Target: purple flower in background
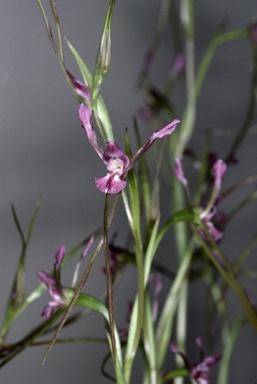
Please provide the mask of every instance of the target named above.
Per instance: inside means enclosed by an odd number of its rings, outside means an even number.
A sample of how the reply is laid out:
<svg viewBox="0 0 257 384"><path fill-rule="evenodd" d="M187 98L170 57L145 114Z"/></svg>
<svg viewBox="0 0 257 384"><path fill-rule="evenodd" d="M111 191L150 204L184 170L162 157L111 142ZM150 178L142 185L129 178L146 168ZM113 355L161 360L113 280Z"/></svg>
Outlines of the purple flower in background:
<svg viewBox="0 0 257 384"><path fill-rule="evenodd" d="M205 357L207 358L203 358L203 354L202 343L200 336L196 340L196 342L197 346L200 352L201 360L198 364L194 363L189 362L189 361L183 352L181 352L173 342L171 342L170 347L171 351L175 354L176 354L180 355L184 362L186 368L187 368L190 375L192 379L193 379L199 384L211 384L211 381L209 380L210 374L210 367L215 364L221 359L220 355Z"/></svg>
<svg viewBox="0 0 257 384"><path fill-rule="evenodd" d="M220 197L218 195L221 188L221 184L225 173L227 168L226 164L223 160L217 159L212 167L213 175L214 173L214 178L213 182L214 186L212 196L210 201L206 209L202 208L201 218L207 227L210 234L216 242L224 235L223 233L214 226L213 222L213 218L217 212L217 206L220 201ZM221 230L222 226L223 227L226 220L226 216L222 213L218 213L216 217L216 222ZM208 241L208 238L203 230L200 230L200 233L203 238Z"/></svg>
<svg viewBox="0 0 257 384"><path fill-rule="evenodd" d="M180 158L176 158L175 160L174 171L176 178L185 186L187 186L188 182L184 175L182 164L182 160Z"/></svg>
<svg viewBox="0 0 257 384"><path fill-rule="evenodd" d="M222 160L217 160L213 166L214 178L214 184L217 190L220 190L222 181L227 168L227 167L224 161Z"/></svg>
<svg viewBox="0 0 257 384"><path fill-rule="evenodd" d="M65 290L60 290L60 266L64 258L65 254L65 248L62 244L57 251L55 255L54 273L54 277L42 271L36 273L40 279L46 286L49 293L53 300L49 302L47 306L44 309L41 315L42 317L47 318L51 316L55 308L59 308L64 304Z"/></svg>
<svg viewBox="0 0 257 384"><path fill-rule="evenodd" d="M106 143L106 149L104 153L98 141L96 135L90 122L91 115L92 113L89 107L82 103L79 109L79 118L86 133L90 143L105 164L107 169L107 175L100 178L95 178L95 184L99 190L105 193L116 194L123 190L127 184L125 180L127 173L135 164L139 159L150 147L156 139L160 139L170 134L175 130L176 126L179 122L179 120L174 120L169 124L160 130L154 132L144 145L140 148L131 160L129 160L128 156L121 150L116 142L110 141Z"/></svg>
<svg viewBox="0 0 257 384"><path fill-rule="evenodd" d="M55 268L59 268L59 267L61 264L65 256L65 248L62 244L57 251L55 255Z"/></svg>
<svg viewBox="0 0 257 384"><path fill-rule="evenodd" d="M49 293L52 299L42 311L41 316L45 318L49 318L53 313L54 309L58 308L68 303L70 297L68 297L69 293L68 294L68 289L64 288L61 284L61 276L60 272L61 272L60 268L65 256L65 248L62 244L57 251L55 255L54 271L52 276L43 271L37 272L37 275L40 279L46 286ZM81 259L76 266L74 274L73 281L75 281L77 276L81 261L88 253L92 245L94 240L94 236L91 236L88 241L81 257Z"/></svg>
<svg viewBox="0 0 257 384"><path fill-rule="evenodd" d="M220 239L223 235L223 233L217 229L214 225L212 221L213 216L215 216L216 212L216 207L213 206L211 210L202 218L202 220L205 224L207 227L210 234L213 238L216 241L220 240ZM208 238L204 231L201 229L199 230L202 237L207 241L208 241Z"/></svg>
<svg viewBox="0 0 257 384"><path fill-rule="evenodd" d="M41 314L42 317L46 318L50 317L53 313L54 309L57 308L61 307L65 302L62 296L65 296L65 291L59 292L56 280L46 273L42 271L39 272L37 272L37 274L40 279L46 286L49 293L53 300L48 302L48 304L43 310Z"/></svg>

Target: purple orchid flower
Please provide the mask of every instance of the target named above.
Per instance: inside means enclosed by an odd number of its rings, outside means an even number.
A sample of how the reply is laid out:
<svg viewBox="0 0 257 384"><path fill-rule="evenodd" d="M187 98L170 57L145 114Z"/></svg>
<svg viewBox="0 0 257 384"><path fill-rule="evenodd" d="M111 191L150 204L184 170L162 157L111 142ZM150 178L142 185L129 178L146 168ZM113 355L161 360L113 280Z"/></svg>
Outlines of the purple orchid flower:
<svg viewBox="0 0 257 384"><path fill-rule="evenodd" d="M45 272L41 271L37 272L37 275L40 279L45 285L50 295L53 300L49 301L46 307L42 310L41 316L45 318L49 318L53 313L54 309L59 308L68 303L70 299L69 290L68 288L64 288L61 284L61 278L60 274L61 270L60 268L65 256L65 248L62 244L57 251L55 255L55 260L54 267L53 276L51 276ZM94 240L94 236L91 236L89 239L81 257L82 259L86 256L90 249L92 245ZM77 266L75 269L74 276L78 273L79 266L81 261L79 261Z"/></svg>
<svg viewBox="0 0 257 384"><path fill-rule="evenodd" d="M216 198L209 207L207 205L207 209L202 206L201 211L200 217L207 227L210 234L214 239L216 241L220 240L223 235L223 233L214 226L213 222L213 218L217 213L216 221L219 221L222 225L222 218L224 225L225 217L223 213L223 219L220 215L216 207L219 201ZM220 160L215 160L214 164L212 168L214 175L214 179L215 197L219 193L224 175L226 171L227 167L224 161ZM184 187L187 187L188 182L184 174L182 161L179 157L175 159L174 171L176 178L182 183ZM204 239L208 242L208 237L203 229L199 229L199 232Z"/></svg>
<svg viewBox="0 0 257 384"><path fill-rule="evenodd" d="M212 218L216 215L217 209L217 205L219 201L218 195L221 188L222 181L227 168L226 164L223 160L217 159L219 160L216 160L212 168L214 175L214 181L213 198L212 205L208 208L207 206L207 210L203 210L202 213L201 217L203 221L206 225L208 229L209 232L214 239L216 241L217 241L222 237L223 233L216 228L212 222ZM201 230L200 232L202 236L202 237L206 239L206 235Z"/></svg>
<svg viewBox="0 0 257 384"><path fill-rule="evenodd" d="M48 302L48 304L43 310L41 316L45 318L49 318L53 313L54 309L62 306L65 302L64 297L65 299L65 290L60 290L60 267L65 255L65 248L62 244L57 251L55 255L54 273L54 277L51 276L43 271L36 272L40 279L46 286L49 293L53 300Z"/></svg>
<svg viewBox="0 0 257 384"><path fill-rule="evenodd" d="M199 336L196 340L196 344L200 352L201 360L198 364L192 363L188 360L184 353L179 350L175 343L171 342L170 344L170 348L173 353L176 354L180 355L184 362L185 366L190 374L191 378L195 380L198 384L211 384L211 381L209 380L210 374L210 367L215 364L221 359L221 355L209 356L203 359L203 355L202 342L200 337Z"/></svg>
<svg viewBox="0 0 257 384"><path fill-rule="evenodd" d="M49 301L47 305L43 310L41 314L41 316L45 318L49 318L53 313L54 309L61 307L65 302L63 298L65 294L64 290L62 290L62 292L59 291L56 280L46 273L42 271L37 272L37 274L40 279L46 286L49 293L53 300L54 301Z"/></svg>
<svg viewBox="0 0 257 384"><path fill-rule="evenodd" d="M160 130L154 132L144 145L140 148L131 160L129 160L128 156L121 150L116 142L110 141L106 143L106 149L104 153L98 141L96 135L90 122L92 112L90 108L84 104L81 104L79 111L79 118L86 133L90 143L106 165L107 169L107 175L100 178L95 178L95 184L99 190L105 193L115 194L120 192L125 188L127 183L125 180L127 173L135 164L139 159L150 147L156 139L160 139L170 134L175 130L176 126L180 121L176 119Z"/></svg>

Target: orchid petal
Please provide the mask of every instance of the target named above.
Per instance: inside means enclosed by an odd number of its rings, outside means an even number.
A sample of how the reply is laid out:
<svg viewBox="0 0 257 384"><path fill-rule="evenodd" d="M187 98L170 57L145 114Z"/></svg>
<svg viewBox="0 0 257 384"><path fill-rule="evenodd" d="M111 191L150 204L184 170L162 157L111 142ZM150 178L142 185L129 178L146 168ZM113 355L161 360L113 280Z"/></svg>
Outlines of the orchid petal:
<svg viewBox="0 0 257 384"><path fill-rule="evenodd" d="M159 139L171 134L175 129L177 125L180 121L180 120L175 119L170 123L160 130L155 131L152 136L151 136L149 140L153 140L152 141L150 145L152 144L152 142L158 138L160 138Z"/></svg>
<svg viewBox="0 0 257 384"><path fill-rule="evenodd" d="M217 363L221 358L221 355L216 355L212 356L209 356L205 358L204 358L203 362L207 367L208 365L208 367L213 365Z"/></svg>
<svg viewBox="0 0 257 384"><path fill-rule="evenodd" d="M180 158L176 158L175 160L174 171L176 178L185 186L187 186L188 182L184 175L182 164L182 160Z"/></svg>
<svg viewBox="0 0 257 384"><path fill-rule="evenodd" d="M41 314L41 317L46 318L48 318L52 316L53 312L53 307L52 307L49 305L47 305L43 310Z"/></svg>
<svg viewBox="0 0 257 384"><path fill-rule="evenodd" d="M55 260L56 260L55 264L55 268L58 268L61 264L65 256L65 247L62 245L61 245L55 255Z"/></svg>
<svg viewBox="0 0 257 384"><path fill-rule="evenodd" d="M215 182L215 187L219 190L221 187L221 183L222 181L227 168L226 163L222 160L217 160L214 165L213 168L213 170L215 178L214 184Z"/></svg>
<svg viewBox="0 0 257 384"><path fill-rule="evenodd" d="M76 93L80 96L87 102L91 102L91 97L89 88L75 77L67 70L66 71L70 79Z"/></svg>
<svg viewBox="0 0 257 384"><path fill-rule="evenodd" d="M51 276L46 273L42 271L38 271L40 272L37 272L37 274L40 279L46 286L48 290L52 287L57 285L56 284L55 280L51 277Z"/></svg>
<svg viewBox="0 0 257 384"><path fill-rule="evenodd" d="M130 162L130 164L127 170L131 169L134 165L139 159L150 147L156 139L160 139L171 134L175 129L177 125L180 121L176 119L169 124L160 130L155 131L143 146L139 149Z"/></svg>
<svg viewBox="0 0 257 384"><path fill-rule="evenodd" d="M116 142L110 141L106 143L106 149L103 155L103 160L105 163L106 164L108 163L110 159L118 159L122 160L124 164L124 168L127 168L129 165L129 159L127 155L121 150Z"/></svg>
<svg viewBox="0 0 257 384"><path fill-rule="evenodd" d="M92 246L94 242L94 235L92 235L89 239L89 240L82 254L82 258L85 258Z"/></svg>
<svg viewBox="0 0 257 384"><path fill-rule="evenodd" d="M88 139L90 143L97 153L102 159L103 156L103 151L99 143L93 128L90 121L92 113L91 109L87 106L85 104L81 104L79 108L79 118L86 133Z"/></svg>
<svg viewBox="0 0 257 384"><path fill-rule="evenodd" d="M213 224L212 222L205 222L206 225L210 234L213 238L216 241L220 240L223 235L223 233L216 228ZM203 239L205 239L207 242L209 239L205 232L201 229L200 228L199 232Z"/></svg>
<svg viewBox="0 0 257 384"><path fill-rule="evenodd" d="M123 180L121 180L117 174L113 176L112 176L109 174L108 173L105 177L99 178L95 178L95 183L98 189L103 192L106 193L112 194L116 194L118 193L126 187L127 182Z"/></svg>

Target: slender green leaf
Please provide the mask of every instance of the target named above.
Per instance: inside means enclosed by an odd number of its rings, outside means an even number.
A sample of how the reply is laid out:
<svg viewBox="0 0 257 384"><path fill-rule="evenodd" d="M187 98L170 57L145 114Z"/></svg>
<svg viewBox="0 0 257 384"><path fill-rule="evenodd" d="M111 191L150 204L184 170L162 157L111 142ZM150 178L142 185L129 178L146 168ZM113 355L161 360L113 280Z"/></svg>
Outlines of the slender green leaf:
<svg viewBox="0 0 257 384"><path fill-rule="evenodd" d="M114 141L114 138L110 118L107 109L103 100L99 94L96 105L94 108L95 118L99 129L104 141ZM80 56L77 51L70 42L66 39L68 45L78 65L83 77L85 83L91 90L92 86L92 76L85 63Z"/></svg>
<svg viewBox="0 0 257 384"><path fill-rule="evenodd" d="M95 65L92 88L92 103L94 107L97 99L104 79L108 72L110 67L111 57L111 35L112 19L114 10L115 0L111 0L108 9L104 27L103 30L101 40L99 47Z"/></svg>
<svg viewBox="0 0 257 384"><path fill-rule="evenodd" d="M149 292L146 291L145 298L144 322L143 331L143 339L144 349L147 361L147 368L149 380L150 384L157 384L157 378L158 374L156 364L156 351L157 353L155 342L154 330L154 326L153 322L154 322L151 303Z"/></svg>
<svg viewBox="0 0 257 384"><path fill-rule="evenodd" d="M170 339L171 335L172 327L176 311L177 305L179 298L181 287L183 287L183 282L187 275L189 269L192 256L193 241L191 241L189 247L182 260L173 283L169 291L162 311L158 323L156 333L156 347L158 351L157 360L157 369L160 370L163 364Z"/></svg>

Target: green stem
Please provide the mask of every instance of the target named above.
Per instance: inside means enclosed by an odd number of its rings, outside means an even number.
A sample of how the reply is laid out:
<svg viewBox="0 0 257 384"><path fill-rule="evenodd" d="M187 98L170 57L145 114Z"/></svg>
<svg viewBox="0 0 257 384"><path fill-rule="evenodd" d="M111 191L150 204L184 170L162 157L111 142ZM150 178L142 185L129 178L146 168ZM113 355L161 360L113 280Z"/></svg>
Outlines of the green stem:
<svg viewBox="0 0 257 384"><path fill-rule="evenodd" d="M126 382L129 382L133 363L136 353L138 345L140 340L143 322L144 310L144 273L143 252L143 248L140 233L139 224L135 222L131 212L126 194L123 189L122 196L124 205L128 220L132 233L134 239L135 255L136 259L137 279L137 296L135 300L132 312L131 320L130 324L127 348L125 357L124 368L124 374Z"/></svg>
<svg viewBox="0 0 257 384"><path fill-rule="evenodd" d="M232 353L234 349L235 342L239 332L242 328L246 321L245 317L240 317L234 321L231 331L229 335L226 339L226 343L224 344L224 348L222 358L220 363L220 367L217 382L217 384L224 384L228 382L228 375L229 365L231 358Z"/></svg>
<svg viewBox="0 0 257 384"><path fill-rule="evenodd" d="M205 52L197 71L195 82L195 96L197 100L202 89L203 83L205 79L211 63L212 63L216 51L221 44L242 38L246 38L248 35L247 28L238 28L238 29L223 33L219 32L213 37L208 46Z"/></svg>
<svg viewBox="0 0 257 384"><path fill-rule="evenodd" d="M109 315L110 331L111 340L112 348L112 355L113 359L114 367L116 367L116 348L114 322L114 315L113 298L112 277L110 267L109 251L108 234L108 208L110 195L106 194L104 214L104 251L106 271L107 281L107 298Z"/></svg>
<svg viewBox="0 0 257 384"><path fill-rule="evenodd" d="M186 40L185 43L185 64L186 86L187 102L185 110L180 127L179 134L179 138L175 150L175 157L182 157L185 148L192 134L194 124L195 120L196 111L195 82L195 70L194 39L194 25L193 4L193 0L181 0L181 18L184 30Z"/></svg>
<svg viewBox="0 0 257 384"><path fill-rule="evenodd" d="M187 277L187 275L190 265L194 243L193 239L192 239L181 263L177 272L174 280L169 291L166 299L165 304L159 319L156 332L156 348L158 352L157 357L157 368L159 373L162 368L163 364L170 339L171 332L172 326L176 311L177 304L180 299L181 288L183 287L183 283Z"/></svg>

